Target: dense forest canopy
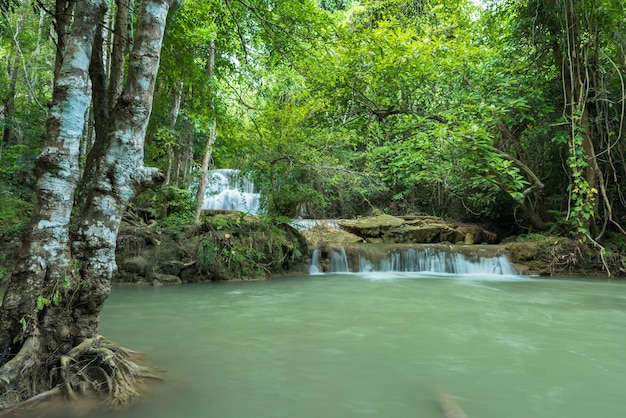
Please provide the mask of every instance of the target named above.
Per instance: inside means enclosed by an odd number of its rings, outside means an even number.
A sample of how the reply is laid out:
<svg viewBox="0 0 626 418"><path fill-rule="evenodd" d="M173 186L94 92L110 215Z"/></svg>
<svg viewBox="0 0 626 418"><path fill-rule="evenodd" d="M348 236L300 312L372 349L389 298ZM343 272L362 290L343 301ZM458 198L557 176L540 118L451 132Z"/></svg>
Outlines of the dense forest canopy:
<svg viewBox="0 0 626 418"><path fill-rule="evenodd" d="M399 214L426 213L460 219L490 222L508 232L558 231L597 240L609 234L622 234L626 200L621 184L625 174L624 151L624 4L620 1L438 1L200 1L186 0L168 29L163 48L162 65L155 92L155 105L147 136L147 159L167 173L163 187L139 198L137 205L150 207L156 217L172 216L169 222L188 222L195 206L192 192L204 156L206 168L232 167L254 176L268 212L295 217L351 217L379 211ZM42 145L56 57L54 30L64 23L46 1L3 3L0 44L4 66L0 76L2 135L0 146L1 194L8 208L31 201L34 188L33 161ZM115 71L114 32L126 31L125 51L132 49L135 6L127 0L111 6L102 24L106 50L101 52L106 65ZM98 122L97 108L86 114L82 154L87 156ZM132 12L125 18L116 12L126 7Z"/></svg>
<svg viewBox="0 0 626 418"><path fill-rule="evenodd" d="M349 217L379 212L398 214L434 214L456 219L489 222L508 234L547 231L573 235L598 242L609 235L623 235L626 200L621 184L626 173L624 137L626 14L622 0L549 1L521 0L484 1L394 0L332 1L186 0L167 29L147 140L146 161L161 168L167 177L160 189L144 194L134 203L173 223L193 220L194 194L202 168L239 168L254 178L269 213L298 217ZM57 53L55 33L64 23L51 2L3 2L0 46L3 64L0 79L2 131L0 146L0 194L6 206L20 212L34 191L33 162L42 146ZM110 7L102 23L105 50L100 52L110 71L116 72L114 28L126 31L125 54L132 50L136 13L134 1L119 0ZM95 136L99 110L92 107L85 120L81 161L89 166L87 155Z"/></svg>
<svg viewBox="0 0 626 418"><path fill-rule="evenodd" d="M626 251L626 140L626 7L623 0L459 0L184 0L35 0L31 2L0 0L0 119L0 245L22 237L22 246L0 307L0 409L58 394L74 399L80 392L105 392L116 405L138 396L136 381L155 376L125 351L97 334L100 313L115 274L117 233L129 207L155 218L162 225L187 225L199 221L208 169L230 167L254 179L262 195L265 213L279 217L343 218L382 213L405 215L430 214L454 220L485 223L505 234L560 234L574 238L577 247L596 248L609 275L608 256Z"/></svg>

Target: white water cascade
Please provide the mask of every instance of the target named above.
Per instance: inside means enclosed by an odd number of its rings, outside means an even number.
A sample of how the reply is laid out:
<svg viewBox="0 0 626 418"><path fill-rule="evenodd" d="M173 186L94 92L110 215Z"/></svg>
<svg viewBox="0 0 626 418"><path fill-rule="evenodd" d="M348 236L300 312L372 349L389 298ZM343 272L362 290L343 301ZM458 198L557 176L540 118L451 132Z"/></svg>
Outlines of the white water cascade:
<svg viewBox="0 0 626 418"><path fill-rule="evenodd" d="M260 194L255 192L253 182L248 179L242 178L239 170L231 169L217 169L209 171L209 180L202 208L208 210L232 210L244 212L252 214L258 214L259 210L259 202Z"/></svg>
<svg viewBox="0 0 626 418"><path fill-rule="evenodd" d="M331 262L325 264L325 269L321 265L321 257L317 248L313 252L309 274L318 274L322 272L331 273L364 272L410 272L463 275L467 274L512 275L520 274L512 265L504 254L479 255L477 251L470 251L466 248L460 251L438 247L425 246L413 247L402 246L389 249L363 248L359 250L346 252L344 246L331 250L327 255Z"/></svg>

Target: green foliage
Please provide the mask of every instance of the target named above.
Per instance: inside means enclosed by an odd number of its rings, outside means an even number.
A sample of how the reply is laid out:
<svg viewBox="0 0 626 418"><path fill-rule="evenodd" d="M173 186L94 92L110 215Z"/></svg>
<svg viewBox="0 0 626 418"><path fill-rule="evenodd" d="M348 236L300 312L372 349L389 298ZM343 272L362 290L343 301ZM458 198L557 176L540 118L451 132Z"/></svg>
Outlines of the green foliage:
<svg viewBox="0 0 626 418"><path fill-rule="evenodd" d="M280 217L248 217L244 215L218 216L205 219L204 227L212 233L200 243L196 255L196 264L201 271L214 279L225 280L236 278L241 279L261 278L267 276L270 272L279 271L283 266L293 262L297 262L303 254L303 250L297 240L297 236L287 224L288 219Z"/></svg>
<svg viewBox="0 0 626 418"><path fill-rule="evenodd" d="M172 185L169 185L160 187L160 193L155 196L161 196L166 203L167 207L167 217L158 221L164 226L172 226L186 224L193 222L195 207L195 202L190 190L182 189ZM160 214L155 213L155 217L158 217Z"/></svg>
<svg viewBox="0 0 626 418"><path fill-rule="evenodd" d="M578 20L577 45L572 46L596 84L575 108L566 103L564 69L568 68L564 1L493 1L478 9L474 1L334 0L224 2L191 0L182 4L165 38L146 150L150 163L164 169L173 158L172 185L138 197L137 206L150 208L163 225L178 225L192 222L194 203L192 197L193 170L204 153L209 127L218 126L211 162L214 166L238 168L254 179L268 214L292 217L349 217L371 212L418 213L496 221L505 228L528 227L531 220L525 209L545 207L547 229L590 236L598 215L612 214L613 220L626 219L623 191L624 153L623 62L625 9L622 1L571 2ZM42 144L45 110L37 103L46 103L50 96L54 45L43 35L51 17L42 14L42 26L24 3L6 13L0 45L7 66L0 76L0 96L3 108L14 98L14 112L3 112L3 125L13 129L9 142L0 144L0 197L30 201L35 184L31 166ZM233 243L228 264L253 272L263 270L241 264L248 258L262 266L261 255ZM586 174L590 160L582 140L592 140L606 187L589 183ZM0 237L16 237L21 226L12 221L11 204L0 207ZM11 94L11 64L17 55L17 41L25 58L18 75L15 94ZM183 100L177 120L171 110L179 91ZM545 184L536 195L531 173ZM213 44L217 51L212 68L207 61ZM218 232L233 227L229 224L211 226Z"/></svg>
<svg viewBox="0 0 626 418"><path fill-rule="evenodd" d="M571 172L571 179L568 189L570 202L566 219L571 223L573 234L582 241L590 237L589 225L593 220L598 190L590 185L585 175L586 168L588 167L587 156L583 148L584 136L584 129L580 124L581 112L574 113L572 122L573 129L569 136L561 135L554 138L553 141L567 144L568 153L568 157L566 161L568 167Z"/></svg>
<svg viewBox="0 0 626 418"><path fill-rule="evenodd" d="M20 234L26 225L30 217L30 213L32 209L32 204L12 197L2 197L0 194L0 243L7 243L19 237Z"/></svg>
<svg viewBox="0 0 626 418"><path fill-rule="evenodd" d="M0 169L0 197L8 197L28 201L32 200L36 180L32 169L36 156L40 152L40 148L31 146L27 144L15 144L13 145L4 145L1 150Z"/></svg>
<svg viewBox="0 0 626 418"><path fill-rule="evenodd" d="M517 242L524 242L539 241L544 240L547 236L546 234L540 233L529 233L527 234L519 235L516 239Z"/></svg>

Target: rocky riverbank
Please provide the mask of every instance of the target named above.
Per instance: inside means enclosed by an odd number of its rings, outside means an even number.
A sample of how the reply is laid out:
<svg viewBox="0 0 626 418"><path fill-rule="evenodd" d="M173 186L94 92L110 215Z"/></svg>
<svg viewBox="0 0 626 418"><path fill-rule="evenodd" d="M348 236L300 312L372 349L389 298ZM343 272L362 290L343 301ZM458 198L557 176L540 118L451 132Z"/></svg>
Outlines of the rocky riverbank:
<svg viewBox="0 0 626 418"><path fill-rule="evenodd" d="M490 255L505 254L518 271L529 275L571 277L626 277L626 256L616 252L601 252L596 248L565 237L534 235L503 238L495 232L479 225L447 222L438 217L424 216L397 217L385 215L354 220L335 221L338 228L326 225L315 227L303 233L312 248L319 248L322 253L330 254L341 245L348 243L405 244L427 244L440 245L445 244L454 251L465 252L484 252Z"/></svg>
<svg viewBox="0 0 626 418"><path fill-rule="evenodd" d="M118 272L115 279L115 283L157 285L187 283L206 281L261 280L286 274L300 274L308 271L313 250L329 255L336 249L347 244L364 243L384 245L426 244L468 253L480 251L491 256L504 254L518 271L529 275L571 277L608 277L607 267L613 278L626 276L626 257L618 252L601 252L594 248L566 238L536 235L504 238L487 228L477 225L447 222L440 218L428 216L394 217L388 215L330 222L299 232L287 223L262 217L226 213L205 217L202 224L162 228L153 222L148 224L131 220L123 225L118 236L117 255ZM19 248L19 241L4 246L5 257L0 269L3 274L2 281L6 282Z"/></svg>

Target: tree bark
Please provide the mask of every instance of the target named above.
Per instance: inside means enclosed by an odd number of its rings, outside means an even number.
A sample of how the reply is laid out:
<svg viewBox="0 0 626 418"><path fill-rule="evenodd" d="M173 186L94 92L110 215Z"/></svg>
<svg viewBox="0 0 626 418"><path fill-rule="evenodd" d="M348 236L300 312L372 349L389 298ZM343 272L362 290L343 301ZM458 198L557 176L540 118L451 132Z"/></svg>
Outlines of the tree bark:
<svg viewBox="0 0 626 418"><path fill-rule="evenodd" d="M16 85L18 76L19 62L20 59L19 54L16 53L13 58L13 62L11 66L9 77L9 85L3 101L4 115L3 128L2 135L0 139L0 144L10 144L13 131L13 126L15 122L15 101Z"/></svg>
<svg viewBox="0 0 626 418"><path fill-rule="evenodd" d="M199 181L196 197L195 223L199 222L207 186L208 180L208 169L212 155L213 145L217 136L217 127L215 110L215 106L212 99L211 106L212 118L213 118L211 127L204 146L203 158L201 163ZM206 66L209 78L209 82L213 82L215 57L215 41L211 40L209 52L209 55Z"/></svg>
<svg viewBox="0 0 626 418"><path fill-rule="evenodd" d="M128 27L129 23L128 21L130 4L129 0L117 0L117 11L115 21L115 27L111 57L111 67L109 79L108 94L107 92L109 110L112 111L114 106L122 92L123 88L124 72L124 68L126 53L128 49L128 42L129 32Z"/></svg>
<svg viewBox="0 0 626 418"><path fill-rule="evenodd" d="M0 345L18 354L27 347L39 346L41 329L48 325L43 318L44 311L38 308L38 299L44 296L45 289L61 282L69 271L71 258L69 230L68 226L73 205L73 195L78 179L78 162L79 146L83 128L83 118L90 101L88 86L88 71L97 25L106 8L105 0L85 0L80 2L72 34L67 45L66 56L58 72L53 93L53 102L47 122L47 134L43 153L37 158L35 171L38 177L36 189L36 200L29 226L25 234L21 254L0 307ZM3 396L19 387L20 383L13 374L11 361L0 368L0 390ZM52 335L50 340L42 339L46 346L41 349L48 353L53 353L62 345L74 343L71 333L63 332L58 336L49 328L45 337ZM21 372L27 375L34 372L36 361L32 359L26 362L31 368ZM0 394L0 407L5 399ZM10 356L3 356L2 361L6 361ZM29 357L36 353L26 352Z"/></svg>
<svg viewBox="0 0 626 418"><path fill-rule="evenodd" d="M577 158L582 157L585 166L582 168L580 161L572 161L569 165L572 180L582 177L586 180L588 190L581 190L578 184L571 182L570 187L572 191L570 195L578 190L578 202L582 200L588 201L592 208L591 212L584 210L574 213L577 224L590 234L594 233L597 214L597 200L591 191L598 188L596 167L598 168L589 119L589 112L591 85L591 81L588 76L590 63L585 63L582 58L590 53L581 40L580 29L580 19L573 0L563 0L563 6L564 24L563 31L565 51L562 73L566 115L570 124L570 137L568 143L571 158ZM581 204L575 201L573 205ZM579 143L578 138L583 140Z"/></svg>
<svg viewBox="0 0 626 418"><path fill-rule="evenodd" d="M0 410L39 393L61 392L73 399L78 383L93 383L88 387L94 391L109 391L110 396L125 399L135 393L129 385L141 367L124 368L97 379L84 369L106 370L109 361L122 362L127 353L120 349L113 352L97 333L100 311L110 291L110 281L116 269L115 250L118 228L129 201L140 192L162 180L159 170L143 166L143 144L152 106L152 99L166 20L173 0L147 0L142 2L138 16L137 38L130 60L127 85L111 116L113 125L108 143L102 155L84 208L79 217L76 234L70 236L69 226L79 174L78 157L85 113L90 99L88 74L96 32L106 8L105 0L79 0L61 67L58 71L47 126L46 144L36 163L37 184L36 201L29 227L25 234L20 258L0 306ZM134 374L118 379L117 374ZM80 355L88 354L81 364Z"/></svg>
<svg viewBox="0 0 626 418"><path fill-rule="evenodd" d="M99 160L108 146L110 128L110 115L122 91L124 75L125 56L127 51L128 31L128 0L119 0L115 24L115 34L113 38L113 50L111 54L111 68L110 75L107 80L107 67L103 45L104 41L101 28L97 31L90 69L90 75L92 82L95 138L94 147L88 150L85 167L78 193L78 206L82 208L85 204L87 190L91 189Z"/></svg>
<svg viewBox="0 0 626 418"><path fill-rule="evenodd" d="M152 107L153 92L160 59L160 52L170 1L166 0L144 1L139 11L135 44L130 57L126 88L120 97L111 116L113 127L107 148L101 159L81 217L74 246L75 257L80 261L81 277L90 284L90 290L84 294L79 308L82 320L80 332L86 338L96 333L101 308L110 291L110 281L116 269L115 258L115 249L118 230L123 215L131 199L146 189L163 181L160 170L143 166L143 148L146 131Z"/></svg>
<svg viewBox="0 0 626 418"><path fill-rule="evenodd" d="M54 77L56 80L63 63L69 30L72 20L74 7L76 3L76 0L55 0L55 5L54 28L57 36L56 41L56 52Z"/></svg>

